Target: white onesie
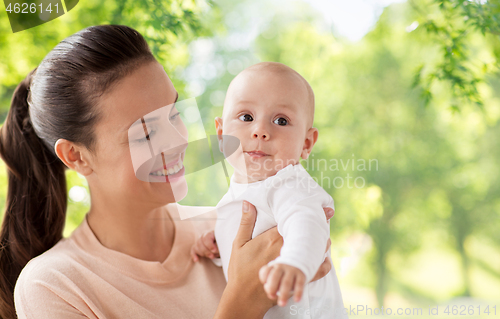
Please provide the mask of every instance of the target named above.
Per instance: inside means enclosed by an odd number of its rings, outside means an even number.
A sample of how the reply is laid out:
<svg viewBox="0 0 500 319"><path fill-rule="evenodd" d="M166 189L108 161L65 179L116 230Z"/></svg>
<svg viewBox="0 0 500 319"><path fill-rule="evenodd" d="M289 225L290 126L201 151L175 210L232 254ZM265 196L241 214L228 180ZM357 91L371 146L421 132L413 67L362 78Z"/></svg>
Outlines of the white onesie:
<svg viewBox="0 0 500 319"><path fill-rule="evenodd" d="M275 226L284 239L284 243L279 256L268 264L279 263L287 264L299 268L305 274L307 283L312 279L326 256L330 256L330 252L325 253L327 242L330 235L329 225L326 221L323 207L328 206L334 208L331 196L321 187L314 180L300 164L294 165L290 164L265 180L246 184L236 183L232 175L229 189L217 205L217 219L215 229L215 235L220 254L224 274L227 281L227 270L233 243L240 224L242 207L242 201L246 200L254 205L257 210L257 218L252 238ZM303 319L347 318L344 308L338 281L334 267L331 271L324 277L305 286L303 297L299 303L295 303L293 297L289 299L285 307L274 306L266 314L264 319L305 318Z"/></svg>

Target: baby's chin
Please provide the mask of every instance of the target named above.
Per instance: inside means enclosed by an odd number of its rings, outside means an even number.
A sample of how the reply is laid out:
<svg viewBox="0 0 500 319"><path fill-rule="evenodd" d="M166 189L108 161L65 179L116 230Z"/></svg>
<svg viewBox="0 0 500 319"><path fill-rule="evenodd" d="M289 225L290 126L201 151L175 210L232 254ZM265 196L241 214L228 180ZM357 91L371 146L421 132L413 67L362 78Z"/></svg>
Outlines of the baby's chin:
<svg viewBox="0 0 500 319"><path fill-rule="evenodd" d="M260 169L252 169L252 167L247 167L247 171L246 174L249 179L249 180L258 181L263 180L267 178L275 175L281 168L271 168L273 169L265 168L261 167Z"/></svg>
<svg viewBox="0 0 500 319"><path fill-rule="evenodd" d="M265 173L267 174L253 173L255 174L251 174L247 175L249 182L253 182L262 181L273 175L277 174L276 173L272 174Z"/></svg>
<svg viewBox="0 0 500 319"><path fill-rule="evenodd" d="M277 171L261 170L252 169L251 167L242 167L239 169L235 169L235 174L236 172L237 177L236 181L242 183L251 183L265 180L266 179L271 176L275 175Z"/></svg>
<svg viewBox="0 0 500 319"><path fill-rule="evenodd" d="M230 163L237 172L238 174L238 178L241 182L248 183L264 180L274 175L280 170L287 166L278 161L273 161L266 163L262 161L243 160L241 157L238 161L230 161Z"/></svg>

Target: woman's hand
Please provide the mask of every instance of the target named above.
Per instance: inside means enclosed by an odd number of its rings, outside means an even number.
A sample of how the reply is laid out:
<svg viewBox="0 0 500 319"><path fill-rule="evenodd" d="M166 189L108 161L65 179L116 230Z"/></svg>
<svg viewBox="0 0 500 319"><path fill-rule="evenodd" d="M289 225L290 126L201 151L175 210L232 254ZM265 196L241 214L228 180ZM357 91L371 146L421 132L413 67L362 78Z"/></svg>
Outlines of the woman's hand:
<svg viewBox="0 0 500 319"><path fill-rule="evenodd" d="M245 319L251 319L262 318L265 314L275 303L266 296L264 289L258 278L258 272L261 267L278 256L283 242L282 238L277 231L276 227L272 228L252 239L252 235L255 224L257 214L254 206L245 201L243 204L243 211L239 229L232 246L232 250L228 270L228 282L222 296L214 319L238 318Z"/></svg>
<svg viewBox="0 0 500 319"><path fill-rule="evenodd" d="M238 317L244 319L262 318L269 308L276 305L276 301L268 298L259 279L259 270L270 261L278 257L283 243L283 239L277 230L277 227L273 227L252 239L252 235L255 224L257 213L255 207L244 200L243 205L243 212L238 232L233 243L231 256L228 269L228 282L215 316L217 319ZM312 281L322 278L331 270L331 261L327 258L320 267ZM334 209L327 207L324 209L326 217L325 223L334 215ZM328 240L328 249L330 246L330 240Z"/></svg>

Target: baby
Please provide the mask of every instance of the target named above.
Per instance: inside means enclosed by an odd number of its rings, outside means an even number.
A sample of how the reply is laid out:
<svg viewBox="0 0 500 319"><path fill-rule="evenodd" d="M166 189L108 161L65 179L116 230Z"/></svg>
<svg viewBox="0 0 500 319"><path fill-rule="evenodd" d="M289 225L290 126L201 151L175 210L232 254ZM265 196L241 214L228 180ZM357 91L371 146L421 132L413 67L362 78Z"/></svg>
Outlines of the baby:
<svg viewBox="0 0 500 319"><path fill-rule="evenodd" d="M333 207L333 199L316 183L299 162L300 158L307 159L318 137L318 130L312 127L314 116L314 94L309 84L299 73L280 63L264 62L245 69L232 80L226 95L222 118L216 117L215 122L220 148L229 163L234 169L229 189L217 205L217 219L214 236L218 249L199 243L208 239L201 237L192 250L198 255L213 258L218 252L226 278L232 246L241 218L241 210L243 199L251 203L257 208L257 218L252 238L276 225L284 240L280 256L261 269L260 276L267 294L271 298L278 294L278 306L272 307L263 318L346 318L339 286L334 267L324 278L310 282L326 257L330 256L330 252L325 253L329 236L329 224L325 223L324 206ZM239 139L240 144L235 147L234 140L223 136L233 136ZM292 293L295 299L288 301L289 307L284 307Z"/></svg>

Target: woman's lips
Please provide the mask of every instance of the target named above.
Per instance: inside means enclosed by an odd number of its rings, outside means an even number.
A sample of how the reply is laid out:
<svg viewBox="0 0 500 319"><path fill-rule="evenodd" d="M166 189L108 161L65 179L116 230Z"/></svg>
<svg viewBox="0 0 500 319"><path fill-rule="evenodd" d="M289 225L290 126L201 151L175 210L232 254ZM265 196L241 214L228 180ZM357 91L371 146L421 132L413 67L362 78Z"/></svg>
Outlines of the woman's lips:
<svg viewBox="0 0 500 319"><path fill-rule="evenodd" d="M184 166L178 171L178 172L172 175L159 176L153 175L149 175L150 181L153 181L170 182L174 181L184 176L185 171Z"/></svg>
<svg viewBox="0 0 500 319"><path fill-rule="evenodd" d="M179 157L172 161L168 163L164 166L158 168L150 172L150 174L151 174L155 173L159 171L163 173L165 169L166 170L168 170L170 168L175 166L176 164L181 163L182 163L182 158L180 155Z"/></svg>

